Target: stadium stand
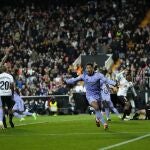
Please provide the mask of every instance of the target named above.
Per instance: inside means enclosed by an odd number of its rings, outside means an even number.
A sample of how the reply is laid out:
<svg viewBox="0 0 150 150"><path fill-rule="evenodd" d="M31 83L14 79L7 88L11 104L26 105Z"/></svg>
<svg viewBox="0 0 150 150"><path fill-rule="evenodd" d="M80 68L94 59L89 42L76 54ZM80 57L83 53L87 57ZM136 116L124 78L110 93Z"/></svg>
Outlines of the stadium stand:
<svg viewBox="0 0 150 150"><path fill-rule="evenodd" d="M149 88L150 62L149 56L150 54L150 27L148 23L141 27L139 26L143 21L145 16L148 11L149 1L135 0L128 1L124 0L117 1L117 0L86 1L60 0L44 0L44 3L40 0L21 1L17 0L7 1L1 0L0 21L0 57L3 57L3 49L7 46L14 45L14 50L10 53L6 64L10 71L15 76L17 86L20 90L23 96L27 96L57 94L64 94L68 93L68 89L62 82L62 77L71 76L77 76L76 67L72 66L73 63L80 54L85 55L97 55L97 53L111 53L115 62L121 62L120 67L130 70L133 78L141 87L147 85L146 87Z"/></svg>

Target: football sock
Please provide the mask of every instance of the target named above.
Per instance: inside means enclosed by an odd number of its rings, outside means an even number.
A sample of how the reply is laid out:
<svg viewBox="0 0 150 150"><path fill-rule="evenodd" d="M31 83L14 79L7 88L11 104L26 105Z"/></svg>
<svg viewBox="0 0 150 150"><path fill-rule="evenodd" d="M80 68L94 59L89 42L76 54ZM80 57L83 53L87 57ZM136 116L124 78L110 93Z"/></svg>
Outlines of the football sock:
<svg viewBox="0 0 150 150"><path fill-rule="evenodd" d="M110 119L110 113L109 108L105 108L105 112L107 120L108 119Z"/></svg>
<svg viewBox="0 0 150 150"><path fill-rule="evenodd" d="M113 107L112 110L115 114L119 116L120 115L117 109Z"/></svg>
<svg viewBox="0 0 150 150"><path fill-rule="evenodd" d="M101 110L95 110L96 118L100 120L103 125L105 124L105 121L100 111Z"/></svg>
<svg viewBox="0 0 150 150"><path fill-rule="evenodd" d="M27 112L23 112L23 115L30 116L32 116L33 113Z"/></svg>

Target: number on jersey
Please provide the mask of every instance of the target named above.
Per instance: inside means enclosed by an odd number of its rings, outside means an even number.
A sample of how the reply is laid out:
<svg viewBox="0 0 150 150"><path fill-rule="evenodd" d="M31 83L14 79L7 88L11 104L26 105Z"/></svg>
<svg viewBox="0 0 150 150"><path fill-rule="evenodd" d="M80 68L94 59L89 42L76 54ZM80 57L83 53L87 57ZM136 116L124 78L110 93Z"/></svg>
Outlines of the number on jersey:
<svg viewBox="0 0 150 150"><path fill-rule="evenodd" d="M10 83L7 81L0 81L0 90L8 90L10 87Z"/></svg>

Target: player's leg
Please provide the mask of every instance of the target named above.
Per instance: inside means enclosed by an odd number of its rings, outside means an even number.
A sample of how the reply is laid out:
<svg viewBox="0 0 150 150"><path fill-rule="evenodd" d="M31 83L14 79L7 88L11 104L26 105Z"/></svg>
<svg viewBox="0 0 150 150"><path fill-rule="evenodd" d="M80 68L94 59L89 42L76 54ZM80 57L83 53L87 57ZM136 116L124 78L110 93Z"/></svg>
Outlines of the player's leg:
<svg viewBox="0 0 150 150"><path fill-rule="evenodd" d="M24 111L23 114L27 116L32 116L34 114L27 111Z"/></svg>
<svg viewBox="0 0 150 150"><path fill-rule="evenodd" d="M132 108L132 104L131 106L130 100L129 102L128 100L126 104L128 108L127 115L128 116L130 116Z"/></svg>
<svg viewBox="0 0 150 150"><path fill-rule="evenodd" d="M23 115L28 116L32 116L34 119L35 121L37 118L36 113L31 113L27 111L25 111L24 110Z"/></svg>
<svg viewBox="0 0 150 150"><path fill-rule="evenodd" d="M27 116L23 114L24 110L24 103L21 101L17 101L13 108L14 111L15 109L14 114L14 116L20 119L20 121L22 121L26 119L23 117Z"/></svg>
<svg viewBox="0 0 150 150"><path fill-rule="evenodd" d="M138 117L141 119L145 119L146 115L146 111L145 108L141 108L139 111L140 116Z"/></svg>
<svg viewBox="0 0 150 150"><path fill-rule="evenodd" d="M91 100L89 104L95 109L96 121L97 126L99 127L101 125L97 124L99 123L99 121L103 124L104 128L104 129L108 128L108 126L105 121L100 111L100 109L99 104L97 100Z"/></svg>
<svg viewBox="0 0 150 150"><path fill-rule="evenodd" d="M127 115L128 117L129 111L129 103L127 102L125 102L124 111L122 119L123 121L126 117Z"/></svg>
<svg viewBox="0 0 150 150"><path fill-rule="evenodd" d="M22 112L19 110L19 106L18 103L14 103L16 104L14 105L12 110L14 117L19 118L21 122L23 120L25 119L23 119L24 117L25 116L17 112Z"/></svg>
<svg viewBox="0 0 150 150"><path fill-rule="evenodd" d="M146 118L146 110L144 108L140 108L142 109L137 110L134 115L132 119L133 120L137 120L142 118L139 118L141 114L142 117L143 115L142 119L145 118Z"/></svg>
<svg viewBox="0 0 150 150"><path fill-rule="evenodd" d="M32 116L34 119L35 121L36 119L37 118L35 113L30 113L32 112L26 111L23 109L25 108L24 105L23 99L21 102L20 100L19 106L19 110L23 112L21 113L25 116Z"/></svg>
<svg viewBox="0 0 150 150"><path fill-rule="evenodd" d="M4 129L3 122L3 110L1 100L0 101L0 128L3 129Z"/></svg>
<svg viewBox="0 0 150 150"><path fill-rule="evenodd" d="M3 118L3 110L1 106L0 107L0 122L2 122Z"/></svg>
<svg viewBox="0 0 150 150"><path fill-rule="evenodd" d="M4 128L7 128L7 126L5 114L5 110L3 110L4 114L3 112L3 122Z"/></svg>
<svg viewBox="0 0 150 150"><path fill-rule="evenodd" d="M130 120L130 115L132 107L131 108L131 104L126 98L124 109L124 114L122 118L124 120Z"/></svg>
<svg viewBox="0 0 150 150"><path fill-rule="evenodd" d="M21 114L20 114L16 111L13 113L14 117L21 119L22 118L26 116Z"/></svg>
<svg viewBox="0 0 150 150"><path fill-rule="evenodd" d="M118 96L118 97L123 108L123 113L122 120L124 120L125 119L128 112L128 105L125 103L127 103L127 99L123 96Z"/></svg>
<svg viewBox="0 0 150 150"><path fill-rule="evenodd" d="M111 100L108 102L109 107L118 117L119 118L121 119L121 116L118 111L114 106Z"/></svg>
<svg viewBox="0 0 150 150"><path fill-rule="evenodd" d="M106 117L108 121L112 120L110 118L110 111L108 103L108 101L104 100L102 100L102 103L103 107L105 110Z"/></svg>
<svg viewBox="0 0 150 150"><path fill-rule="evenodd" d="M105 108L105 112L107 120L107 121L111 121L110 116L110 109L109 108Z"/></svg>
<svg viewBox="0 0 150 150"><path fill-rule="evenodd" d="M6 110L5 109L6 104L5 97L3 96L1 96L2 107L3 111L3 124L4 128L7 128L7 126L5 114Z"/></svg>
<svg viewBox="0 0 150 150"><path fill-rule="evenodd" d="M138 118L140 115L139 110L137 110L133 116L132 120L133 119L134 120L138 120Z"/></svg>
<svg viewBox="0 0 150 150"><path fill-rule="evenodd" d="M5 99L8 109L9 118L9 122L11 127L14 128L13 118L13 116L14 118L13 113L12 109L15 104L15 103L12 98L12 96L6 96Z"/></svg>
<svg viewBox="0 0 150 150"><path fill-rule="evenodd" d="M3 111L1 98L0 96L0 128L3 129L4 128L3 123Z"/></svg>

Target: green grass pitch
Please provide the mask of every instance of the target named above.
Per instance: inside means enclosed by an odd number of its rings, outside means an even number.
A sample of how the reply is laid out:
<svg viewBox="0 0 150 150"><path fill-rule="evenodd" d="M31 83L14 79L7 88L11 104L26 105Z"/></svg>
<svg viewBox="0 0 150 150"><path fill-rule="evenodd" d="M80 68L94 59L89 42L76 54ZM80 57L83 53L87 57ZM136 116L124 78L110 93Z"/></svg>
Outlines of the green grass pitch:
<svg viewBox="0 0 150 150"><path fill-rule="evenodd" d="M39 116L36 121L31 118L33 117L26 117L26 120L22 122L15 118L14 120L16 127L13 129L9 128L5 131L0 130L0 150L99 150L105 147L126 141L145 135L150 134L150 121L141 120L137 121L120 121L117 117L112 115L112 120L109 124L109 130L104 131L103 127L97 128L95 124L95 120L93 115L73 115L69 116L65 115L66 116ZM116 147L110 149L119 150L150 150L150 136L149 136L142 139Z"/></svg>

